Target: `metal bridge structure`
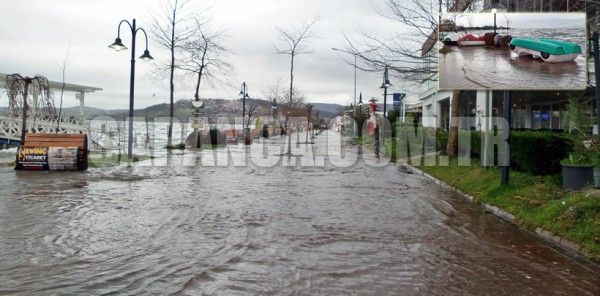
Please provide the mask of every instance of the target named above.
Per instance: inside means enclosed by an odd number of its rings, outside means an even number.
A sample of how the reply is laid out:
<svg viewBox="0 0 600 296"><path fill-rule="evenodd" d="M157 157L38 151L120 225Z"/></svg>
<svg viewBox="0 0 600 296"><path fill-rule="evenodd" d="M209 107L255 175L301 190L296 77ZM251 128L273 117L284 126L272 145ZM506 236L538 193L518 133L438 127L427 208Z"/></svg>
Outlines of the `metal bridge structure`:
<svg viewBox="0 0 600 296"><path fill-rule="evenodd" d="M27 132L44 133L90 133L89 125L86 124L85 113L85 94L103 90L101 88L88 86L54 81L49 81L49 86L52 92L59 92L63 90L70 93L75 92L75 96L80 104L80 111L79 115L71 116L64 115L59 117L55 114L50 114L39 111L33 108L28 112L26 120L26 128ZM14 108L8 106L7 112L0 113L0 145L19 145L22 133L23 115L19 112L14 112ZM6 77L9 75L0 73L0 89L6 89ZM36 94L32 93L34 101Z"/></svg>

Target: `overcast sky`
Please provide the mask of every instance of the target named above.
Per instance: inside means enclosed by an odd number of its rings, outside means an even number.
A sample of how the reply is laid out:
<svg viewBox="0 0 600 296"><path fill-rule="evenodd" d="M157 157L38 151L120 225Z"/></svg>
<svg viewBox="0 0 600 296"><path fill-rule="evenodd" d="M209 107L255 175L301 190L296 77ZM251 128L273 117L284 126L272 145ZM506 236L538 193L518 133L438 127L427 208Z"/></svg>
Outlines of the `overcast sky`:
<svg viewBox="0 0 600 296"><path fill-rule="evenodd" d="M317 16L321 19L313 28L319 39L308 40L306 44L315 53L297 56L295 67L295 85L304 92L309 102L349 104L353 97L354 69L343 60L352 60L351 55L331 50L332 47L345 48L343 33L355 34L357 26L363 25L376 31L387 32L393 29L391 23L378 15L367 0L229 0L209 1L198 0L192 2L199 7L212 6L210 12L219 28L227 29L231 38L227 46L232 49L237 72L232 82L234 88L217 87L209 88L205 84L201 90L201 98L238 99L239 86L243 81L247 82L251 97L263 97L263 90L279 76L288 84L289 70L289 56L276 55L273 48L278 38L276 26L286 28ZM148 30L152 11L160 11L160 0L96 0L92 1L72 0L40 0L10 1L4 0L0 11L2 44L0 51L0 73L18 73L29 76L40 74L51 80L61 81L62 62L70 46L70 63L66 70L66 82L99 87L104 90L86 96L86 105L109 109L128 109L130 50L117 52L107 47L116 38L118 22L136 18L138 26ZM168 80L154 81L149 77L154 64L136 60L135 108L168 102ZM380 88L383 74L371 74L358 71L357 92L362 91L364 100L374 96L382 98ZM192 85L176 84L176 99L193 97L194 89ZM156 60L166 60L169 54L160 50L150 39L149 50ZM120 33L123 43L130 48L131 32L125 25ZM141 56L144 48L143 34L138 34L136 56ZM74 94L70 93L64 98L67 106L77 105ZM388 92L401 90L402 83L391 80L394 85ZM4 92L0 99L0 107L8 104Z"/></svg>
<svg viewBox="0 0 600 296"><path fill-rule="evenodd" d="M507 19L511 28L547 28L570 27L576 27L585 28L585 22L586 18L585 13L497 13L496 18L497 26L507 26ZM456 18L456 24L464 26L476 26L493 25L493 13L470 13L468 14L446 14L444 18Z"/></svg>

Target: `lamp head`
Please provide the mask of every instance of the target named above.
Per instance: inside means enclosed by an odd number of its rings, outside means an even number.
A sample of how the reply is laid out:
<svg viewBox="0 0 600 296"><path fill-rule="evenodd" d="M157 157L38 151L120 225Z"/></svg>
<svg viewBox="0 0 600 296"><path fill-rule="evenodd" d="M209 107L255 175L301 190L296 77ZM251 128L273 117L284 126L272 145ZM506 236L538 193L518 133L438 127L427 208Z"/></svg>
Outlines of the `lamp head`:
<svg viewBox="0 0 600 296"><path fill-rule="evenodd" d="M149 61L154 59L149 53L149 51L147 49L143 52L145 53L141 56L139 58L145 61Z"/></svg>
<svg viewBox="0 0 600 296"><path fill-rule="evenodd" d="M193 102L192 100L192 105L196 108L203 108L204 106L204 101L198 100L194 100Z"/></svg>
<svg viewBox="0 0 600 296"><path fill-rule="evenodd" d="M389 81L388 79L385 79L380 88L385 89L391 87L392 85Z"/></svg>
<svg viewBox="0 0 600 296"><path fill-rule="evenodd" d="M241 89L239 95L243 97L244 98L249 98L249 96L247 90L248 89L247 86L246 82L243 82L241 86Z"/></svg>
<svg viewBox="0 0 600 296"><path fill-rule="evenodd" d="M388 71L388 67L386 66L385 68L383 80L382 86L379 88L386 89L392 86L393 85L389 82Z"/></svg>
<svg viewBox="0 0 600 296"><path fill-rule="evenodd" d="M117 51L125 50L129 49L124 45L123 44L121 39L117 37L114 43L108 46L108 47L113 49Z"/></svg>

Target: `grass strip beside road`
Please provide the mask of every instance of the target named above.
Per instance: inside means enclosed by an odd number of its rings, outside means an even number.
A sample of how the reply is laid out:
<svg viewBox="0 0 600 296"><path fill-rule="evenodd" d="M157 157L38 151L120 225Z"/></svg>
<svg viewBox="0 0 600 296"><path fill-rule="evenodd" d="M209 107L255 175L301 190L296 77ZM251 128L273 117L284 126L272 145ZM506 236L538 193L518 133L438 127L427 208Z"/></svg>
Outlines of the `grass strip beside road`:
<svg viewBox="0 0 600 296"><path fill-rule="evenodd" d="M533 230L538 227L578 244L590 260L600 262L600 190L588 189L581 192L571 192L563 189L561 175L541 176L534 176L511 170L509 184L505 186L500 186L501 174L501 167L491 167L484 169L477 161L473 161L472 166L458 166L456 161L451 161L449 166L420 166L419 169L455 188L474 197L480 202L496 206L516 216L516 222L528 229Z"/></svg>
<svg viewBox="0 0 600 296"><path fill-rule="evenodd" d="M117 154L112 154L114 155L109 155L105 157L90 157L88 160L88 164L89 168L98 168L109 167L119 165L123 163L128 163L129 161L126 154L121 155ZM132 162L138 162L144 160L152 159L152 156L144 155L133 155Z"/></svg>

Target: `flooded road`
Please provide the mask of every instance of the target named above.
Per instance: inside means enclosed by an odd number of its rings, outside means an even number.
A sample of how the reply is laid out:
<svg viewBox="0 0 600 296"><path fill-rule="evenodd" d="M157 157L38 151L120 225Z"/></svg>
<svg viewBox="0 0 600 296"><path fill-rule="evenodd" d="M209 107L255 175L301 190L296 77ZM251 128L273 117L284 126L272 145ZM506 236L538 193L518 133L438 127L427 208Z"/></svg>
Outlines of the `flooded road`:
<svg viewBox="0 0 600 296"><path fill-rule="evenodd" d="M452 52L445 54L440 54L439 64L440 78L439 86L443 89L481 89L485 88L496 89L583 89L586 85L586 76L585 59L581 56L574 61L555 63L550 63L527 56L519 57L509 49L493 48L482 46L461 47L453 46Z"/></svg>
<svg viewBox="0 0 600 296"><path fill-rule="evenodd" d="M348 166L333 165L325 154L326 141L339 142L339 134L331 132L317 136L315 145L301 145L293 154L324 156L323 165L292 165L294 157L269 156L280 160L276 165L262 166L250 161L244 166L211 166L190 164L184 153L168 156L171 165L149 165L95 169L82 173L16 172L9 168L0 169L0 294L75 295L122 294L235 295L315 295L319 294L476 295L596 295L600 294L600 276L594 266L582 265L556 251L532 235L502 221L427 180L395 165L371 166L373 156L365 151L364 159ZM231 147L230 161L247 157L247 150L262 149L260 145ZM356 146L346 145L346 155L355 156ZM282 144L283 139L269 139L272 145ZM225 154L224 148L216 154Z"/></svg>

